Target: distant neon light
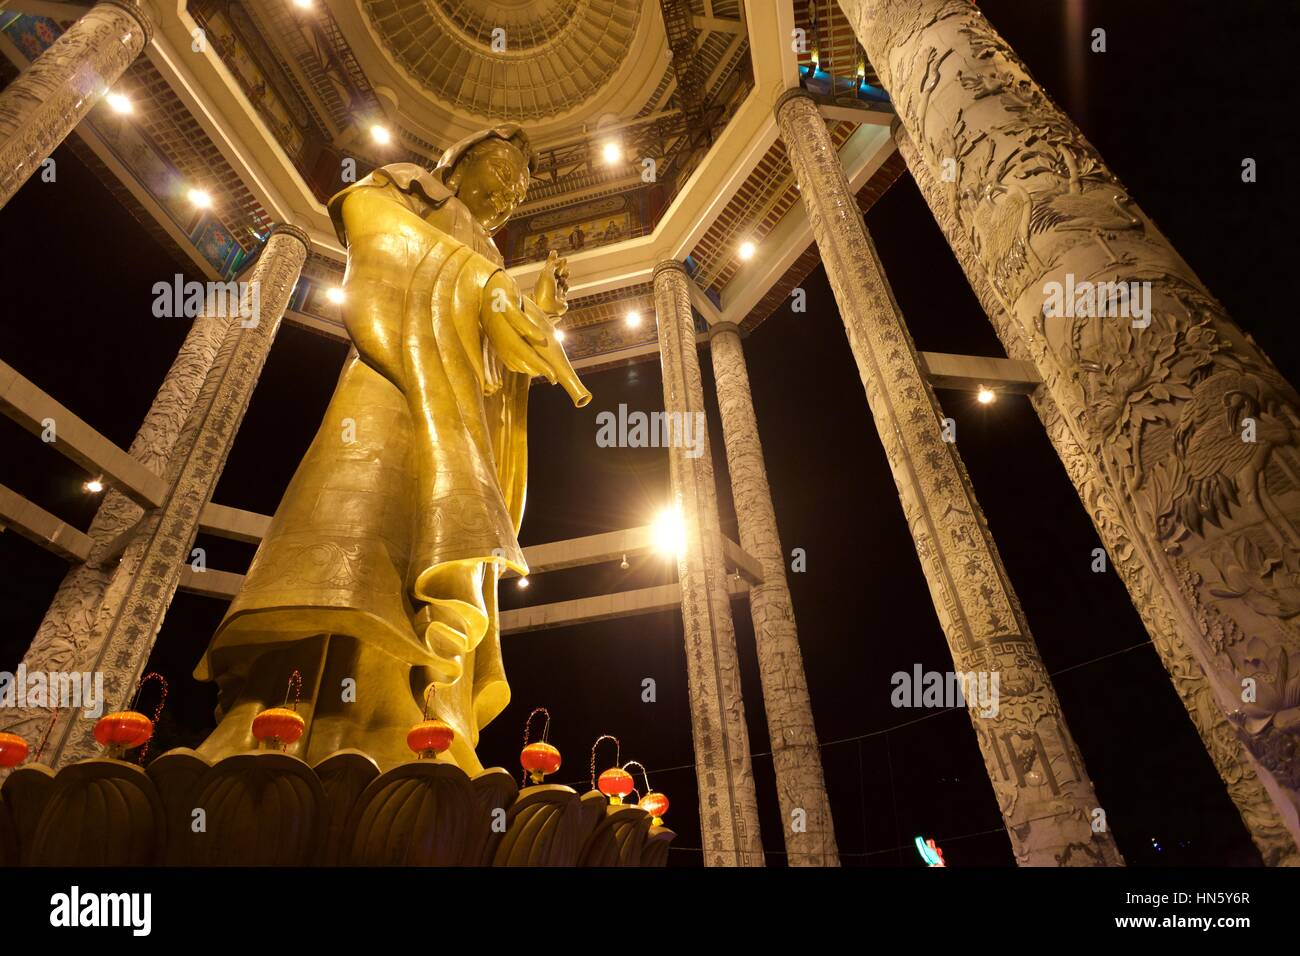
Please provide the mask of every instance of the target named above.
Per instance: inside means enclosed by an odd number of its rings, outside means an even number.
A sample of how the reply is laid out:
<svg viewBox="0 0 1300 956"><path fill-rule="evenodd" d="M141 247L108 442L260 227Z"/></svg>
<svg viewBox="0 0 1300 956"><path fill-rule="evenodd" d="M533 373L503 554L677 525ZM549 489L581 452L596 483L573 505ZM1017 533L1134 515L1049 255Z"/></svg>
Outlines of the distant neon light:
<svg viewBox="0 0 1300 956"><path fill-rule="evenodd" d="M927 839L918 835L915 839L916 848L927 866L934 867L946 867L942 852L936 845L934 839Z"/></svg>

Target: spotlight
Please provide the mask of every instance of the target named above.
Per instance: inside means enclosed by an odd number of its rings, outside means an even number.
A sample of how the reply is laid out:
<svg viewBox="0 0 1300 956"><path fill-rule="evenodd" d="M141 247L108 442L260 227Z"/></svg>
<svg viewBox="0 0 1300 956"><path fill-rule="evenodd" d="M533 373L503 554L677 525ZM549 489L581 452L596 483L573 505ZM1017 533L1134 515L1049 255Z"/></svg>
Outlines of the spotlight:
<svg viewBox="0 0 1300 956"><path fill-rule="evenodd" d="M670 507L662 510L657 514L652 525L654 548L667 557L678 557L685 549L685 529L683 520L678 508Z"/></svg>
<svg viewBox="0 0 1300 956"><path fill-rule="evenodd" d="M621 147L617 142L609 141L603 146L602 155L605 162L611 165L615 164L622 160L623 154Z"/></svg>
<svg viewBox="0 0 1300 956"><path fill-rule="evenodd" d="M380 145L388 145L391 141L391 133L386 127L379 125L373 125L370 130L371 136L374 142Z"/></svg>
<svg viewBox="0 0 1300 956"><path fill-rule="evenodd" d="M626 322L629 327L636 328L641 324L641 318L640 313L635 310L630 310L626 316Z"/></svg>
<svg viewBox="0 0 1300 956"><path fill-rule="evenodd" d="M996 399L996 394L993 390L981 385L977 392L977 402L987 405L993 403Z"/></svg>
<svg viewBox="0 0 1300 956"><path fill-rule="evenodd" d="M87 480L83 485L83 489L90 494L98 494L104 491L104 483L98 478Z"/></svg>
<svg viewBox="0 0 1300 956"><path fill-rule="evenodd" d="M344 291L338 287L332 287L326 291L327 300L334 304L342 304L346 297Z"/></svg>
<svg viewBox="0 0 1300 956"><path fill-rule="evenodd" d="M554 331L556 341L560 342L564 341L565 337L565 333L563 329L556 328Z"/></svg>
<svg viewBox="0 0 1300 956"><path fill-rule="evenodd" d="M109 92L105 98L110 108L116 113L125 115L133 112L133 105L129 97L121 93L113 92Z"/></svg>
<svg viewBox="0 0 1300 956"><path fill-rule="evenodd" d="M294 4L301 9L311 9L314 4L314 0L294 0Z"/></svg>
<svg viewBox="0 0 1300 956"><path fill-rule="evenodd" d="M739 258L743 261L748 261L754 256L756 249L755 244L751 241L745 241L740 246L738 250Z"/></svg>
<svg viewBox="0 0 1300 956"><path fill-rule="evenodd" d="M191 204L198 208L203 209L211 208L213 201L211 195L202 189L193 188L188 191L187 197Z"/></svg>
<svg viewBox="0 0 1300 956"><path fill-rule="evenodd" d="M517 582L517 587L522 590L526 589L530 586L530 582L528 577L524 576L519 578Z"/></svg>

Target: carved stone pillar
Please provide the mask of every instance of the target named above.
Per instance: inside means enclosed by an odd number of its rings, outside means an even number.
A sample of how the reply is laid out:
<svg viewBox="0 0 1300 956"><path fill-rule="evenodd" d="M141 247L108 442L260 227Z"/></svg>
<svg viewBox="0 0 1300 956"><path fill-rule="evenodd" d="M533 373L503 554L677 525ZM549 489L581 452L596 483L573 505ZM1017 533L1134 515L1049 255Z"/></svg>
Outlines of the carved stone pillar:
<svg viewBox="0 0 1300 956"><path fill-rule="evenodd" d="M703 849L706 866L764 866L761 841L718 511L714 473L706 430L695 423L704 421L704 400L687 275L681 263L667 260L654 269L654 296L661 356L665 409L681 430L676 435L699 435L701 440L694 448L677 439L669 447L671 490L684 528L684 540L678 563Z"/></svg>
<svg viewBox="0 0 1300 956"><path fill-rule="evenodd" d="M153 30L143 9L131 0L103 0L81 17L0 94L0 208L8 201L106 92L148 44Z"/></svg>
<svg viewBox="0 0 1300 956"><path fill-rule="evenodd" d="M925 376L817 106L801 89L785 92L776 105L777 117L825 269L833 289L957 672L996 676L1000 685L992 708L966 701L1017 860L1021 865L1111 865L1123 862L1109 833L1092 831L1098 800L1060 709L1059 703L953 442L944 439L941 410Z"/></svg>
<svg viewBox="0 0 1300 956"><path fill-rule="evenodd" d="M972 4L958 0L840 0L921 159L931 168L947 170L957 225L973 246L981 271L1021 335L1053 398L1134 533L1133 543L1186 622L1190 649L1213 687L1215 700L1254 757L1294 840L1300 840L1300 704L1294 676L1300 669L1300 397L1214 299L1066 116L1047 97L1015 54Z"/></svg>
<svg viewBox="0 0 1300 956"><path fill-rule="evenodd" d="M128 707L197 536L201 510L209 503L307 255L310 240L300 228L282 224L275 227L254 267L240 279L248 284L241 301L259 303L256 316L223 320L224 332L210 368L177 436L163 474L170 491L162 507L146 513L133 533L93 620L93 627L79 653L79 670L103 671L107 709ZM61 713L42 761L56 767L97 754L100 749L92 734L94 722L75 711Z"/></svg>
<svg viewBox="0 0 1300 956"><path fill-rule="evenodd" d="M108 490L87 532L94 544L89 560L68 570L22 662L29 672L86 672L94 669L99 648L90 646L94 637L96 615L114 578L136 574L138 566L125 558L118 560L122 543L146 512L117 489ZM227 327L226 321L202 316L195 319L128 452L156 474L162 475L185 422L197 398ZM33 756L51 728L52 712L20 707L11 730L24 736L30 743Z"/></svg>
<svg viewBox="0 0 1300 956"><path fill-rule="evenodd" d="M785 574L785 559L779 536L762 452L739 327L726 321L710 327L710 347L741 547L762 564L764 583L750 588L749 597L788 861L790 866L836 866L839 858L789 589Z"/></svg>
<svg viewBox="0 0 1300 956"><path fill-rule="evenodd" d="M1215 701L1204 671L1189 648L1198 625L1186 613L1186 606L1167 591L1163 579L1145 563L1142 551L1133 544L1139 533L1126 523L1127 517L1050 395L1041 386L1029 396L1088 513L1119 577L1124 583L1177 692L1267 865L1300 865L1300 855L1280 813L1256 773L1256 763ZM907 135L896 126L895 139L899 150L1010 358L1029 361L1031 357L1019 331L986 280L973 247L957 223L952 199L922 160Z"/></svg>

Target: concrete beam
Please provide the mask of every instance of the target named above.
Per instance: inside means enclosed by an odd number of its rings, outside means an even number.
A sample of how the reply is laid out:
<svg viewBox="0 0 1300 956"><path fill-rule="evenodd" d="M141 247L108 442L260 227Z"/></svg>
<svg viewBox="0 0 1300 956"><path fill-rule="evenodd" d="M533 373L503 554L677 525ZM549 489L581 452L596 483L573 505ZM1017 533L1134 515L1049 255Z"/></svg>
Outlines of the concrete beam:
<svg viewBox="0 0 1300 956"><path fill-rule="evenodd" d="M167 489L164 480L102 435L4 362L0 361L0 411L28 431L40 437L45 430L47 421L53 422L55 440L49 445L92 475L100 475L132 500L146 509L158 507L164 501Z"/></svg>
<svg viewBox="0 0 1300 956"><path fill-rule="evenodd" d="M1043 381L1031 363L1017 360L943 353L921 352L920 357L923 371L935 388L977 392L982 387L1012 394L1031 394Z"/></svg>
<svg viewBox="0 0 1300 956"><path fill-rule="evenodd" d="M199 527L200 532L232 540L255 544L259 543L269 529L272 517L245 510L211 503L206 504L200 514Z"/></svg>
<svg viewBox="0 0 1300 956"><path fill-rule="evenodd" d="M87 535L4 486L0 484L0 529L9 528L41 547L71 562L81 563L87 560L90 554L93 542Z"/></svg>
<svg viewBox="0 0 1300 956"><path fill-rule="evenodd" d="M183 565L179 589L186 592L229 601L238 593L243 581L243 575L215 570L196 571L190 564Z"/></svg>
<svg viewBox="0 0 1300 956"><path fill-rule="evenodd" d="M867 106L857 106L822 103L818 102L818 107L823 116L830 120L839 120L862 124L890 127L896 115L891 109L872 108Z"/></svg>
<svg viewBox="0 0 1300 956"><path fill-rule="evenodd" d="M680 586L675 583L501 612L500 619L502 635L521 633L679 609L681 605ZM734 598L747 592L747 585L730 576L727 580L728 593Z"/></svg>

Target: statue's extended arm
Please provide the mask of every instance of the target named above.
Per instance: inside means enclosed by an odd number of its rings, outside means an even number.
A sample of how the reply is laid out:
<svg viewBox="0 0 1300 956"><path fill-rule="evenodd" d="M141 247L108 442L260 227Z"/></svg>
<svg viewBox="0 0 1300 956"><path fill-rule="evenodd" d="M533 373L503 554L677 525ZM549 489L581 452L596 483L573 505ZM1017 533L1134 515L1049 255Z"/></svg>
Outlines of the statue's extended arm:
<svg viewBox="0 0 1300 956"><path fill-rule="evenodd" d="M504 272L497 272L489 282L483 305L482 320L485 331L493 347L507 367L516 372L544 377L553 384L560 384L579 408L591 400L591 395L581 383L555 333L553 317L545 311L532 299L520 298L513 280Z"/></svg>

